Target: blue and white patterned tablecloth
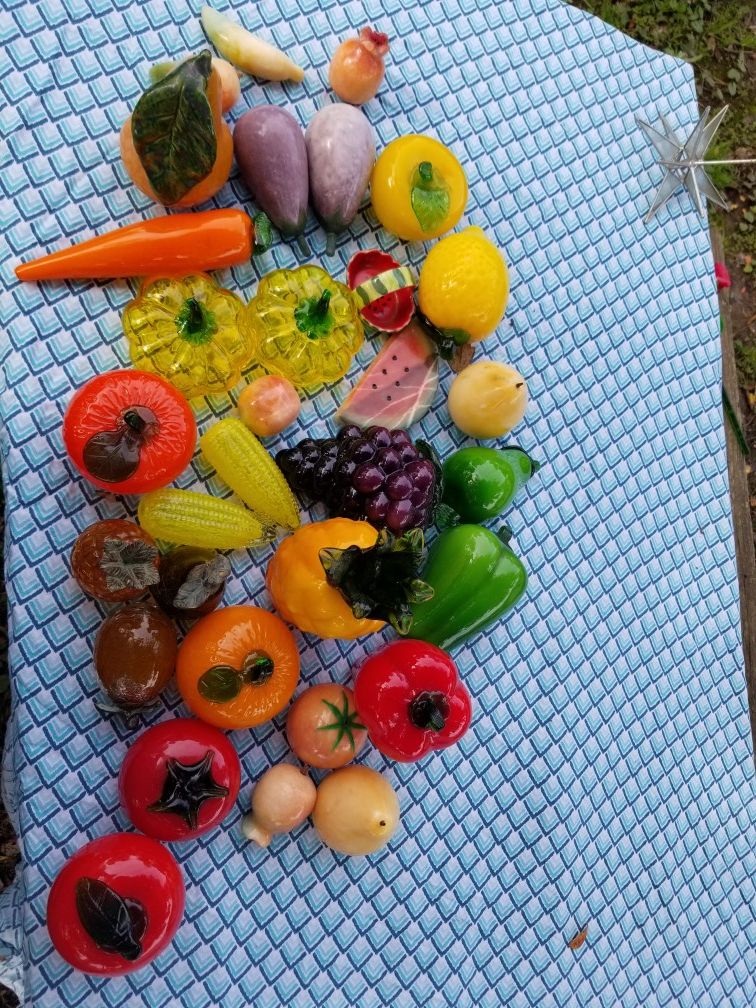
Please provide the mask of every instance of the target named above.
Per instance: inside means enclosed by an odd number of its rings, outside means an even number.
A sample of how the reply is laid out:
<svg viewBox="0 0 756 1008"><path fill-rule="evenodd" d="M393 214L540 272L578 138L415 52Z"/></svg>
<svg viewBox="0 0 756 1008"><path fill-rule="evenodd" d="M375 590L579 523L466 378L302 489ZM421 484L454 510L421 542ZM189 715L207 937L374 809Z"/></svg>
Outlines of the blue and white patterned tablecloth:
<svg viewBox="0 0 756 1008"><path fill-rule="evenodd" d="M691 67L647 49L557 0L374 0L372 4L286 0L233 4L250 28L264 30L310 70L303 86L245 84L238 111L265 100L288 105L303 125L325 100L326 63L337 42L368 21L390 32L392 45L385 87L366 109L382 144L407 131L432 132L458 152L471 182L467 220L486 227L511 263L512 292L506 320L484 348L527 374L533 400L516 440L547 464L511 514L516 546L531 572L529 594L512 615L459 654L460 668L475 698L475 726L458 747L415 766L389 766L372 750L364 759L389 774L401 794L402 829L387 849L370 859L345 859L320 846L308 827L262 851L241 844L237 830L253 778L287 753L279 719L257 731L233 734L246 779L238 806L224 827L178 850L187 883L187 914L174 942L154 965L128 978L101 980L73 973L51 948L45 925L46 893L65 859L88 839L128 825L118 805L116 776L130 733L95 712L91 641L104 610L81 595L68 572L68 554L76 534L95 519L133 514L135 501L103 496L75 476L62 450L61 418L70 394L94 373L128 362L118 314L132 292L128 283L21 286L11 272L16 261L157 212L129 183L118 160L117 131L144 83L150 63L201 46L196 0L2 0L2 164L2 439L13 704L3 779L24 855L17 882L2 895L3 974L35 1008L358 1006L560 1006L746 1008L756 1003L753 836L756 823L721 411L718 317L707 228L686 203L674 201L648 228L641 220L661 173L634 117L666 110L684 130L697 115ZM346 679L363 646L302 640L304 680ZM368 208L339 243L336 273L356 248L377 244L418 265L424 248L402 246L381 230ZM374 350L366 344L347 380L306 402L297 431L325 435L334 409ZM227 602L267 602L262 579L269 553L236 554ZM464 440L450 425L442 398L421 427L444 455ZM178 485L224 492L198 455ZM200 427L229 412L233 396L197 401ZM256 269L243 264L220 277L248 297L254 291ZM247 206L245 189L234 176L215 202ZM296 263L294 252L281 244L259 268ZM308 233L314 258L323 260L324 235L313 223ZM172 689L153 721L182 711ZM586 923L589 938L577 952L565 942Z"/></svg>

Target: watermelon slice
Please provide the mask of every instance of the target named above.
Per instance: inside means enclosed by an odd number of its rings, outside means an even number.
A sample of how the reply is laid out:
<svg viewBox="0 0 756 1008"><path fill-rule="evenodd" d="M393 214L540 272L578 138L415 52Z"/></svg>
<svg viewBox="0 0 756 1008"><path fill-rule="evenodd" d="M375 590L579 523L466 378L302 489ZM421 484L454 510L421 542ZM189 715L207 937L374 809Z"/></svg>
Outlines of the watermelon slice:
<svg viewBox="0 0 756 1008"><path fill-rule="evenodd" d="M383 347L337 411L337 419L346 424L355 424L361 427L379 425L391 429L405 429L428 413L438 387L438 356L435 345L427 336L417 321L413 319L400 333L386 340Z"/></svg>

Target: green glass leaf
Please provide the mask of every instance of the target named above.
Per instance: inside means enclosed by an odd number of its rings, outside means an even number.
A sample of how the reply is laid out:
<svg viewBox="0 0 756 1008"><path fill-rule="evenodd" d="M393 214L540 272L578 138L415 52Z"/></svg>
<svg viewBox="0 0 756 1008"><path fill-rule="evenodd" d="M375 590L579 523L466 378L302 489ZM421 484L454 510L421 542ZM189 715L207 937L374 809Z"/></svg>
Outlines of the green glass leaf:
<svg viewBox="0 0 756 1008"><path fill-rule="evenodd" d="M318 296L303 299L294 310L294 318L298 328L302 332L311 340L316 340L328 336L333 328L333 318L329 308L331 297L331 291L326 289Z"/></svg>
<svg viewBox="0 0 756 1008"><path fill-rule="evenodd" d="M258 255L262 254L270 248L273 242L273 238L271 224L268 215L261 211L254 215L253 219L254 233L254 241L253 254Z"/></svg>
<svg viewBox="0 0 756 1008"><path fill-rule="evenodd" d="M213 703L223 703L232 700L239 694L242 684L242 677L238 671L228 666L219 665L211 668L202 675L198 682L198 689L201 696Z"/></svg>
<svg viewBox="0 0 756 1008"><path fill-rule="evenodd" d="M207 85L211 70L211 52L205 50L182 62L146 90L139 100L132 115L131 126L134 145L151 186L162 203L171 206L211 172L216 158L217 142L213 113L207 95Z"/></svg>
<svg viewBox="0 0 756 1008"><path fill-rule="evenodd" d="M448 187L443 178L429 161L419 163L413 174L411 182L411 206L414 213L422 230L428 232L433 230L443 223L449 212L450 200Z"/></svg>

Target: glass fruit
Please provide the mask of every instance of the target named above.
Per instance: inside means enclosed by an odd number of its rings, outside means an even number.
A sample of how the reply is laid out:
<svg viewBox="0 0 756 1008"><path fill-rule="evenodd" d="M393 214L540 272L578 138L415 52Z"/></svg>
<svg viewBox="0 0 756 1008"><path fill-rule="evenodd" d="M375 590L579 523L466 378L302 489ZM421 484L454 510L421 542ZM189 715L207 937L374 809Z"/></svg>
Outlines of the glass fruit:
<svg viewBox="0 0 756 1008"><path fill-rule="evenodd" d="M448 407L451 418L457 427L468 436L480 439L489 439L504 436L524 418L528 400L526 380L513 368L506 364L491 360L480 360L466 367L453 381L448 396Z"/></svg>
<svg viewBox="0 0 756 1008"><path fill-rule="evenodd" d="M175 668L177 649L176 630L172 621L152 603L135 603L119 610L107 617L98 631L94 646L94 661L96 672L105 691L118 708L128 711L147 705L154 701L172 677Z"/></svg>
<svg viewBox="0 0 756 1008"><path fill-rule="evenodd" d="M89 595L102 601L115 602L131 601L143 596L148 588L159 580L160 556L154 540L150 535L133 522L122 519L115 519L96 522L83 531L76 539L71 556L71 570L80 587Z"/></svg>
<svg viewBox="0 0 756 1008"><path fill-rule="evenodd" d="M366 855L377 851L389 841L398 826L400 814L397 796L387 779L373 769L359 765L351 765L328 774L318 787L316 800L312 815L313 823L322 842L337 852L354 856Z"/></svg>

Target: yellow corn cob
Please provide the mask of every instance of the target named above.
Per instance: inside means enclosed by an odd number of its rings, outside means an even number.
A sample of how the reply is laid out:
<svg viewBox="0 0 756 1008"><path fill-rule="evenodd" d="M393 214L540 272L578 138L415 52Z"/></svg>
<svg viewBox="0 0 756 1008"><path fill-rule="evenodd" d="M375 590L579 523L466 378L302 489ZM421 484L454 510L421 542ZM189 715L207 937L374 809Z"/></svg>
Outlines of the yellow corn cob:
<svg viewBox="0 0 756 1008"><path fill-rule="evenodd" d="M257 546L270 540L271 535L255 515L236 504L202 493L172 488L151 491L142 496L138 508L138 519L141 526L155 538L180 545L230 550Z"/></svg>
<svg viewBox="0 0 756 1008"><path fill-rule="evenodd" d="M299 506L282 473L273 459L255 436L239 419L231 417L215 423L200 439L200 447L207 460L216 470L220 477L262 520L290 531L300 526Z"/></svg>

